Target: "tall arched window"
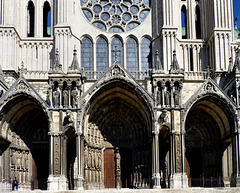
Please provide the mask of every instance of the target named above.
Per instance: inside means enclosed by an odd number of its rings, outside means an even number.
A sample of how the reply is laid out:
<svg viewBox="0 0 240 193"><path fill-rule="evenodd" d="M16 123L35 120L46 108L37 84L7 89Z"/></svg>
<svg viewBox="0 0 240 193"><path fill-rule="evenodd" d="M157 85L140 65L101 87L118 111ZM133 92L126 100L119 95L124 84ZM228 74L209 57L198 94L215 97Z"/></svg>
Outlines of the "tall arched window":
<svg viewBox="0 0 240 193"><path fill-rule="evenodd" d="M111 56L112 55L111 59L112 57L112 63L115 62L116 58L115 57L117 54L117 59L118 63L122 65L123 67L123 44L120 38L114 38L111 43L111 51L112 49L111 54L112 52Z"/></svg>
<svg viewBox="0 0 240 193"><path fill-rule="evenodd" d="M137 41L133 38L129 38L126 43L126 47L127 61L127 70L132 71L138 71L138 48Z"/></svg>
<svg viewBox="0 0 240 193"><path fill-rule="evenodd" d="M43 11L43 37L50 37L51 35L51 8L49 4L50 3L46 1L44 4Z"/></svg>
<svg viewBox="0 0 240 193"><path fill-rule="evenodd" d="M108 67L108 45L107 41L103 38L102 37L98 39L96 45L96 70L99 71L106 71Z"/></svg>
<svg viewBox="0 0 240 193"><path fill-rule="evenodd" d="M187 26L187 12L186 7L187 6L183 5L181 11L181 21L182 27L181 25L182 29L182 37L183 39L187 39L187 29L188 31Z"/></svg>
<svg viewBox="0 0 240 193"><path fill-rule="evenodd" d="M141 69L142 71L146 71L147 69L151 68L151 42L148 38L144 38L141 43Z"/></svg>
<svg viewBox="0 0 240 193"><path fill-rule="evenodd" d="M2 0L0 0L0 26L2 23Z"/></svg>
<svg viewBox="0 0 240 193"><path fill-rule="evenodd" d="M195 23L196 29L196 39L201 39L201 20L200 15L201 17L200 13L200 9L198 5L196 7L196 11L195 9L196 13L196 19Z"/></svg>
<svg viewBox="0 0 240 193"><path fill-rule="evenodd" d="M81 49L81 67L84 67L84 70L87 71L93 71L93 45L92 41L88 38L86 37L82 40Z"/></svg>
<svg viewBox="0 0 240 193"><path fill-rule="evenodd" d="M27 18L28 23L27 24L27 36L30 37L34 37L34 26L35 20L34 22L35 18L35 7L32 1L29 1L27 9L28 13Z"/></svg>
<svg viewBox="0 0 240 193"><path fill-rule="evenodd" d="M234 27L233 25L234 29L234 38L237 39L238 37L240 26L240 10L239 12L240 8L240 1L238 0L233 0L233 15Z"/></svg>

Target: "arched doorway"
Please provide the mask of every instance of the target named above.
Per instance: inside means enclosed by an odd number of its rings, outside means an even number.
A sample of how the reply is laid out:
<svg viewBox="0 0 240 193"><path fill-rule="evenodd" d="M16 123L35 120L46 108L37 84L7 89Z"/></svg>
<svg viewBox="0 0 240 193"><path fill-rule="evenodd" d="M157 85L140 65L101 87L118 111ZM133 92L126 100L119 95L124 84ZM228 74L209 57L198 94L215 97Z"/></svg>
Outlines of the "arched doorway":
<svg viewBox="0 0 240 193"><path fill-rule="evenodd" d="M186 159L185 164L190 186L195 187L218 187L230 185L231 181L231 176L233 175L232 146L232 135L234 128L234 121L233 114L225 100L216 95L212 95L210 96L206 96L201 98L193 104L187 115L185 125L186 135L185 133L186 149Z"/></svg>
<svg viewBox="0 0 240 193"><path fill-rule="evenodd" d="M84 147L84 175L86 182L85 187L86 189L97 188L114 188L118 187L127 188L146 188L151 186L151 155L152 149L151 142L152 138L151 131L152 123L151 116L151 112L147 103L139 93L134 88L134 86L120 80L116 81L113 81L99 89L90 99L86 115L84 133L85 138Z"/></svg>
<svg viewBox="0 0 240 193"><path fill-rule="evenodd" d="M4 169L4 178L8 180L14 177L17 177L19 184L19 189L38 189L47 190L47 180L49 173L49 149L48 130L49 132L48 118L46 114L43 110L43 108L39 101L32 97L25 94L18 94L12 97L1 110L1 136L5 138L9 143L9 145L3 154L5 163Z"/></svg>

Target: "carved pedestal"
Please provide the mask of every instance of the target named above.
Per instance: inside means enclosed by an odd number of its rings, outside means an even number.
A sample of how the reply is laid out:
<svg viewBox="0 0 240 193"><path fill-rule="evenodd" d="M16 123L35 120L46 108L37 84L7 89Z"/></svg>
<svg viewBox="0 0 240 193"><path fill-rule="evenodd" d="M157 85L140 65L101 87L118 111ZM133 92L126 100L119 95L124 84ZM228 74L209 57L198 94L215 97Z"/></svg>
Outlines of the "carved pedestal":
<svg viewBox="0 0 240 193"><path fill-rule="evenodd" d="M183 188L188 188L188 179L186 173L174 173L176 174L171 174L170 181L170 188L176 189Z"/></svg>
<svg viewBox="0 0 240 193"><path fill-rule="evenodd" d="M48 190L55 190L53 191L62 190L68 190L68 182L66 177L64 176L56 176L50 175L48 178Z"/></svg>

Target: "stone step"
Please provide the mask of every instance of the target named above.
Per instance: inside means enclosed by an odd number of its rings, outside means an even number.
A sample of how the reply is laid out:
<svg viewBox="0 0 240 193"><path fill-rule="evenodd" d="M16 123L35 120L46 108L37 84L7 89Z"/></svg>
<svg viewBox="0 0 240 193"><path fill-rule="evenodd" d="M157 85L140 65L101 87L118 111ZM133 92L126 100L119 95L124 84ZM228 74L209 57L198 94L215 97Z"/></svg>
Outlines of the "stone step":
<svg viewBox="0 0 240 193"><path fill-rule="evenodd" d="M240 193L240 188L188 188L186 189L121 189L119 190L115 189L111 189L91 190L77 190L57 191L53 191L35 190L31 191L25 190L14 191L12 192L25 193ZM0 191L2 193L8 193L12 191L10 191Z"/></svg>

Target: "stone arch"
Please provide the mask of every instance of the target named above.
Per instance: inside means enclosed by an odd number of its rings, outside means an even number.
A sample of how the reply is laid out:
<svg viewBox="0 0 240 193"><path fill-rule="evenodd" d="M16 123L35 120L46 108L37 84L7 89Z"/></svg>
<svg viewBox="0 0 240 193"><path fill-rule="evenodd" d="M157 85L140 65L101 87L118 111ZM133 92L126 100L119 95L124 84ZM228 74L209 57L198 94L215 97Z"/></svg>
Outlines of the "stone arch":
<svg viewBox="0 0 240 193"><path fill-rule="evenodd" d="M151 145L152 121L153 112L152 107L153 101L142 88L131 80L123 77L119 77L117 78L107 78L108 80L103 78L83 96L83 100L84 104L82 110L82 118L80 122L82 123L82 132L85 138L84 155L84 160L94 159L91 163L85 163L85 176L88 186L92 187L95 183L99 183L95 180L102 178L102 182L101 186L109 188L115 186L115 180L105 178L109 175L104 175L105 169L108 166L103 165L92 171L93 165L100 156L103 161L110 152L113 158L116 153L116 148L119 148L122 156L122 166L123 168L121 178L124 187L131 188L138 184L133 184L137 181L131 181L129 176L133 173L135 165L146 161L147 167L146 169L141 168L142 174L147 182L146 184L150 185L146 176L151 175L151 161L146 159L151 159ZM127 157L129 157L129 165L126 167ZM93 156L89 156L89 152L95 152ZM97 179L92 179L93 175L98 175ZM143 157L142 159L140 151L144 151ZM104 183L109 180L109 184ZM142 144L143 148L139 148ZM137 156L132 157L133 154Z"/></svg>
<svg viewBox="0 0 240 193"><path fill-rule="evenodd" d="M0 134L10 145L3 151L3 157L0 159L4 159L5 163L9 163L3 169L6 180L15 176L18 178L20 189L47 189L47 180L49 173L48 169L49 167L49 142L48 133L51 125L51 121L47 107L45 103L35 95L25 91L19 91L11 92L8 91L1 102L0 113L1 127L5 131Z"/></svg>
<svg viewBox="0 0 240 193"><path fill-rule="evenodd" d="M183 131L185 134L185 145L186 149L185 162L186 171L189 179L189 186L219 187L220 186L230 186L234 172L234 162L230 161L235 154L233 146L234 142L233 135L235 131L237 123L237 118L234 111L235 107L231 101L223 95L212 92L203 92L203 93L195 96L189 100L185 107L186 107L182 117L184 122Z"/></svg>

